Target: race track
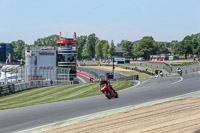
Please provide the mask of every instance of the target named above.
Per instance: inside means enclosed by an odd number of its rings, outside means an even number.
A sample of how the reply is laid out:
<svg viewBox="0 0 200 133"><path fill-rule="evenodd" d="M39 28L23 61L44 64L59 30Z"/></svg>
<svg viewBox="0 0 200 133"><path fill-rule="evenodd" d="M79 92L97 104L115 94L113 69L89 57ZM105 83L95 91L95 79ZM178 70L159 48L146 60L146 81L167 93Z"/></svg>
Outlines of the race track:
<svg viewBox="0 0 200 133"><path fill-rule="evenodd" d="M15 109L3 110L0 111L0 132L5 133L14 132L36 127L56 122L69 119L80 116L98 112L116 108L143 103L146 102L166 98L176 96L192 92L200 90L200 75L188 75L181 77L172 77L152 79L141 81L137 86L124 90L118 92L120 98L117 99L107 100L104 95L95 96L86 98L79 99L46 104L20 108Z"/></svg>

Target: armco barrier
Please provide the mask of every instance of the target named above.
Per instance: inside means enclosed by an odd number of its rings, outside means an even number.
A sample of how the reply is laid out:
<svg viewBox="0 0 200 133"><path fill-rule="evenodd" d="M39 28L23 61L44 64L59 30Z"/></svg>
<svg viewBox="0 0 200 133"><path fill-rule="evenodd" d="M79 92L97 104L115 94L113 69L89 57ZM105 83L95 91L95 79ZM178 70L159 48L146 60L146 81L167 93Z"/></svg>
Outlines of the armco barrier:
<svg viewBox="0 0 200 133"><path fill-rule="evenodd" d="M34 80L36 81L32 81L18 84L11 84L3 86L0 86L0 96L6 95L18 92L29 89L33 88L42 87L59 85L64 85L71 84L71 82L69 81L61 80L57 80L53 81L52 85L50 82L51 81L39 80Z"/></svg>
<svg viewBox="0 0 200 133"><path fill-rule="evenodd" d="M133 75L129 76L122 77L115 79L111 79L111 81L124 80L139 80L139 75Z"/></svg>

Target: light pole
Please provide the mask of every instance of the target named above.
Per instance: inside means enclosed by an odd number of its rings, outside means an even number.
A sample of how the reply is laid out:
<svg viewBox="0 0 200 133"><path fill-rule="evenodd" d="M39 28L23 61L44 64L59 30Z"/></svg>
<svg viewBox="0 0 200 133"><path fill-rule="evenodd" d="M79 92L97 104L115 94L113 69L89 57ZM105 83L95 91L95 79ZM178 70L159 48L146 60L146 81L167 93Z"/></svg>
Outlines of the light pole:
<svg viewBox="0 0 200 133"><path fill-rule="evenodd" d="M6 74L7 68L5 70L5 77L4 75L5 81L5 86L7 84L6 80L7 82L7 78Z"/></svg>
<svg viewBox="0 0 200 133"><path fill-rule="evenodd" d="M112 70L113 76L113 80L114 78L114 68L115 70L114 61L114 56L113 58L113 72Z"/></svg>
<svg viewBox="0 0 200 133"><path fill-rule="evenodd" d="M18 67L20 66L17 66L16 69L15 74L16 72L16 83L18 83Z"/></svg>
<svg viewBox="0 0 200 133"><path fill-rule="evenodd" d="M64 69L66 68L62 68L63 78L63 80L65 80L65 76Z"/></svg>
<svg viewBox="0 0 200 133"><path fill-rule="evenodd" d="M39 68L38 73L38 78L39 76L38 80L40 80L40 66L38 66L38 70Z"/></svg>
<svg viewBox="0 0 200 133"><path fill-rule="evenodd" d="M67 69L68 73L68 80L70 80L70 69L72 68L69 68Z"/></svg>
<svg viewBox="0 0 200 133"><path fill-rule="evenodd" d="M23 78L22 73L22 65L21 68L21 83L22 81L22 76ZM23 65L23 69L24 71L24 67ZM25 76L24 75L24 77L25 77Z"/></svg>
<svg viewBox="0 0 200 133"><path fill-rule="evenodd" d="M51 73L52 69L52 68L50 65L50 80L52 80L51 74L52 75Z"/></svg>
<svg viewBox="0 0 200 133"><path fill-rule="evenodd" d="M12 66L11 68L11 85L12 83Z"/></svg>
<svg viewBox="0 0 200 133"><path fill-rule="evenodd" d="M43 80L45 76L44 75L44 68L46 67L42 66L43 68Z"/></svg>
<svg viewBox="0 0 200 133"><path fill-rule="evenodd" d="M26 65L25 67L27 67L25 69L26 77L25 81L28 82L29 81L28 78L28 74L30 74L31 76L30 65Z"/></svg>

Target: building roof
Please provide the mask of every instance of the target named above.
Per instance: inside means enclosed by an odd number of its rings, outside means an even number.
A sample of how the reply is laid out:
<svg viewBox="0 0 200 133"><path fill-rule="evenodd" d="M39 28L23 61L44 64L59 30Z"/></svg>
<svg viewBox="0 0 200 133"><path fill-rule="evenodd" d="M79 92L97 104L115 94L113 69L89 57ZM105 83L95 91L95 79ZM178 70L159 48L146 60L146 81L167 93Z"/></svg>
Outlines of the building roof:
<svg viewBox="0 0 200 133"><path fill-rule="evenodd" d="M115 49L115 53L124 53L123 49L120 47L116 47Z"/></svg>

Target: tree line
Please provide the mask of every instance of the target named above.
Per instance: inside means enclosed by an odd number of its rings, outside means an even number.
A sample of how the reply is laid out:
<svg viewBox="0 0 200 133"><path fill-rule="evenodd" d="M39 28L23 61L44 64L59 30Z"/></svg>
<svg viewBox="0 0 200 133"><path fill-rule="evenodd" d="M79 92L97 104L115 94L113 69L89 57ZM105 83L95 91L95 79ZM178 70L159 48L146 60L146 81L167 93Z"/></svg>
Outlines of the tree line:
<svg viewBox="0 0 200 133"><path fill-rule="evenodd" d="M122 48L124 52L123 56L128 57L136 58L140 57L144 57L145 59L149 59L149 56L155 54L169 54L171 51L171 55L184 56L185 56L186 59L189 54L195 54L199 55L200 53L200 33L196 34L193 34L189 36L184 37L184 39L180 41L174 40L170 42L163 42L155 41L153 37L151 36L146 36L139 40L135 41L122 40L121 42L117 44L117 47L121 47ZM113 41L110 42L110 43L106 40L101 40L93 33L88 35L82 35L76 38L78 42L77 49L77 59L79 60L83 59L102 58L107 58L115 56L115 50L116 46L115 46ZM57 40L61 39L60 38L59 35L50 35L50 36L42 38L38 38L32 45L28 44L27 44L22 40L12 41L14 54L13 59L14 57L14 61L21 59L25 59L25 47L46 46L57 46Z"/></svg>

